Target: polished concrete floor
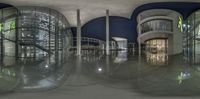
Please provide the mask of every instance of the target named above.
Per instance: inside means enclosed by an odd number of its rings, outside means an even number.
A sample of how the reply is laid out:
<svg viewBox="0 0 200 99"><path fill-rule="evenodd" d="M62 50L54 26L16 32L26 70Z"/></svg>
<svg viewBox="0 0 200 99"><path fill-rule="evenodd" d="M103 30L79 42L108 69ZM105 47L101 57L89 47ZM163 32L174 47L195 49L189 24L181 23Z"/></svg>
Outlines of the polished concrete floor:
<svg viewBox="0 0 200 99"><path fill-rule="evenodd" d="M200 94L200 65L190 65L184 60L182 55L171 56L163 58L164 57L160 57L149 59L145 58L145 56L139 57L136 55L131 54L127 54L124 52L115 52L108 56L104 55L100 52L93 52L80 56L70 56L64 65L55 66L56 64L46 64L49 62L43 61L31 63L31 62L24 63L19 66L13 66L5 67L1 69L0 82L0 99L23 99L27 98L32 99L79 99L81 98L86 99L131 99L135 98L150 99L170 98L177 99L199 98Z"/></svg>

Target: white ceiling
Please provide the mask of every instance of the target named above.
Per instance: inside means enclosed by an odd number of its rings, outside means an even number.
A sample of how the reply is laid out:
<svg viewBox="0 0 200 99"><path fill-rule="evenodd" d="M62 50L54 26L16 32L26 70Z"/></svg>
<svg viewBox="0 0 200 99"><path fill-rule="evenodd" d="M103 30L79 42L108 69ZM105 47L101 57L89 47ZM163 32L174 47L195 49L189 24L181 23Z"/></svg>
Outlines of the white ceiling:
<svg viewBox="0 0 200 99"><path fill-rule="evenodd" d="M198 1L196 0L1 0L0 2L10 4L16 6L39 6L48 7L56 10L60 12L65 15L71 25L72 26L76 26L76 9L81 9L81 18L82 24L84 24L92 19L103 16L105 16L106 10L107 9L111 10L110 11L110 15L113 16L120 16L130 18L131 15L134 9L139 6L146 3L159 2L168 2L172 1L176 2L180 1L181 2L186 1L184 2L193 1Z"/></svg>

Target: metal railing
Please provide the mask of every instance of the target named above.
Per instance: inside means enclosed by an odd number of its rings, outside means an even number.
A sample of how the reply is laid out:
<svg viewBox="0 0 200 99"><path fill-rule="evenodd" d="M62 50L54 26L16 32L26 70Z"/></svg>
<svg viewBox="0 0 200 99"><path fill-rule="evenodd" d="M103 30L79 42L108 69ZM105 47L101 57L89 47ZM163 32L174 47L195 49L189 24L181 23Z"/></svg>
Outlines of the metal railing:
<svg viewBox="0 0 200 99"><path fill-rule="evenodd" d="M103 50L105 45L105 41L94 38L85 37L81 37L81 49L84 50L89 50L94 49ZM72 49L76 49L77 37L73 37L72 39L74 43L73 47L72 48Z"/></svg>
<svg viewBox="0 0 200 99"><path fill-rule="evenodd" d="M105 41L94 38L85 37L81 37L81 50L105 50L105 48L106 42ZM135 43L128 43L127 45L127 49L131 51L135 51ZM117 47L117 45L115 41L111 41L109 42L110 46L110 50L115 50ZM70 49L75 50L76 50L77 46L76 47L77 37L72 37L74 44L72 48Z"/></svg>

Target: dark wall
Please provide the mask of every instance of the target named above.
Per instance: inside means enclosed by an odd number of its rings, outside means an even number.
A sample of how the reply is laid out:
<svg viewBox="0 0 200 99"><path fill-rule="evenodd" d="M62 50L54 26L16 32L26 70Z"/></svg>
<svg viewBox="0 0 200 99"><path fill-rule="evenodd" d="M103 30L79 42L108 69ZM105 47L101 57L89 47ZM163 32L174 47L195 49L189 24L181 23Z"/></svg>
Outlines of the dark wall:
<svg viewBox="0 0 200 99"><path fill-rule="evenodd" d="M0 3L0 9L8 7L12 7L12 6L8 4Z"/></svg>
<svg viewBox="0 0 200 99"><path fill-rule="evenodd" d="M128 42L136 42L137 40L136 41L137 37L137 32L132 31L134 30L134 27L138 26L132 22L133 21L127 18L119 17L111 17L110 22L110 30L111 28L110 32L112 37L117 36L115 37L120 37L127 38L128 40Z"/></svg>
<svg viewBox="0 0 200 99"><path fill-rule="evenodd" d="M77 30L76 27L71 27L72 35L74 37L76 37Z"/></svg>
<svg viewBox="0 0 200 99"><path fill-rule="evenodd" d="M108 17L110 18L110 37L120 37L127 38L128 40L128 42L136 42L137 34L136 32L133 32L134 28L133 30L134 25L132 21L130 19L122 17L116 16L112 16ZM106 36L106 17L100 17L95 19L94 19L85 24L82 28L82 36L90 37L99 39L104 40L105 40Z"/></svg>
<svg viewBox="0 0 200 99"><path fill-rule="evenodd" d="M82 36L94 38L96 38L101 40L105 40L106 34L106 18L104 17L99 17L101 18L97 18L90 21L84 25L83 24L82 31Z"/></svg>
<svg viewBox="0 0 200 99"><path fill-rule="evenodd" d="M186 19L190 14L199 9L200 9L200 3L196 2L159 2L155 3L150 3L142 5L138 7L134 10L132 14L131 19L136 19L137 16L140 12L151 9L169 9L179 12L181 15L182 13L183 18Z"/></svg>

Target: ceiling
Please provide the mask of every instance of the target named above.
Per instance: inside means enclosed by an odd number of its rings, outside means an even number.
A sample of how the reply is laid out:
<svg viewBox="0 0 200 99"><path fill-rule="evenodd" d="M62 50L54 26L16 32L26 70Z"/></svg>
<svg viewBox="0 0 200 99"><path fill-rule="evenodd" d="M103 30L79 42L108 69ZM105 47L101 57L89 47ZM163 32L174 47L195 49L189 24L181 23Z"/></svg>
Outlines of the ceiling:
<svg viewBox="0 0 200 99"><path fill-rule="evenodd" d="M82 24L84 24L89 21L93 19L98 17L105 16L106 12L106 8L110 10L110 15L113 16L120 16L130 18L131 15L134 9L139 6L143 4L155 2L188 2L188 1L192 2L192 1L196 2L198 0L2 0L0 3L5 3L10 4L16 6L39 6L48 7L56 10L60 12L65 15L69 22L71 26L76 26L76 9L80 9L81 11L81 20Z"/></svg>

